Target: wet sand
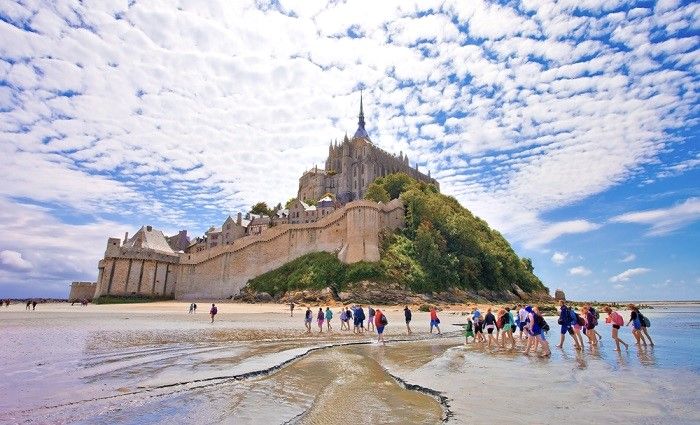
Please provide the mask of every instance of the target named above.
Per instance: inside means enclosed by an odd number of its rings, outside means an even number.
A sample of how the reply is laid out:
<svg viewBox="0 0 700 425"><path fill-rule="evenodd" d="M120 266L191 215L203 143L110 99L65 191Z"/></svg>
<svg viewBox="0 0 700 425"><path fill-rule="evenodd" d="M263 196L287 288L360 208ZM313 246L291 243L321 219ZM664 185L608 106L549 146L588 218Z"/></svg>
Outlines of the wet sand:
<svg viewBox="0 0 700 425"><path fill-rule="evenodd" d="M163 423L183 420L228 423L335 423L356 417L383 423L463 423L484 419L531 423L582 422L643 423L700 423L696 396L697 370L679 369L666 359L663 349L613 353L607 327L600 330L605 336L602 349L575 354L568 340L564 350L553 350L552 359L528 358L516 351L465 346L453 323L464 323L464 315L441 312L443 338L428 334L428 314L414 310L414 337L406 338L402 308L388 307L387 346L373 344L374 335L355 336L347 332L319 333L315 322L311 336L304 333L302 308L290 319L287 306L217 303L219 310L215 323L209 323L207 303L199 302L197 314L186 314L188 303L165 302L161 303L80 307L67 304L39 304L36 311L25 313L23 304L0 308L3 342L0 359L0 411L6 412L3 419L13 423ZM336 314L333 323L336 330L341 326Z"/></svg>

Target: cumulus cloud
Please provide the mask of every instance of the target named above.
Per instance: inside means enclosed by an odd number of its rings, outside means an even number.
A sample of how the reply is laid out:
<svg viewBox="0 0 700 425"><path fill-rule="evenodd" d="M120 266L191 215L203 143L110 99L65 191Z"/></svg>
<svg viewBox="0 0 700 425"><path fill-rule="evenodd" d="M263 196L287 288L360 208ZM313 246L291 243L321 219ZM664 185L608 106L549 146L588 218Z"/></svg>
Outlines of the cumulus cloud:
<svg viewBox="0 0 700 425"><path fill-rule="evenodd" d="M647 235L652 236L658 236L665 235L700 219L700 198L690 198L679 204L668 208L666 208L626 213L621 215L616 216L610 219L611 222L620 223L634 223L651 225Z"/></svg>
<svg viewBox="0 0 700 425"><path fill-rule="evenodd" d="M568 271L570 275L577 276L587 276L591 274L591 270L590 270L583 266L579 266L571 268Z"/></svg>
<svg viewBox="0 0 700 425"><path fill-rule="evenodd" d="M541 229L537 234L526 241L526 246L532 247L536 247L544 245L561 236L569 234L585 233L600 228L600 224L592 223L586 220L572 220L570 221L559 222L550 224Z"/></svg>
<svg viewBox="0 0 700 425"><path fill-rule="evenodd" d="M552 254L551 261L558 265L560 265L564 263L568 258L569 254L566 252L560 252L556 251L553 255Z"/></svg>
<svg viewBox="0 0 700 425"><path fill-rule="evenodd" d="M33 266L30 262L23 258L21 253L15 251L9 250L2 250L0 253L0 267L7 270L14 271L22 272L31 270Z"/></svg>
<svg viewBox="0 0 700 425"><path fill-rule="evenodd" d="M628 281L633 277L649 272L652 269L644 268L631 268L633 269L628 269L621 273L610 278L610 282L624 282Z"/></svg>

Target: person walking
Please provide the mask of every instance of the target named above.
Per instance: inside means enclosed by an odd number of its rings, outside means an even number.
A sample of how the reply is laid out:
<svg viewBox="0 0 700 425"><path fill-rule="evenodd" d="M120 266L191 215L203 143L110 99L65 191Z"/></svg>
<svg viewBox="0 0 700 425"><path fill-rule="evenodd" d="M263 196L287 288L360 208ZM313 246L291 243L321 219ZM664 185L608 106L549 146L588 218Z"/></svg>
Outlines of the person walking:
<svg viewBox="0 0 700 425"><path fill-rule="evenodd" d="M560 313L558 323L561 326L560 331L561 332L559 345L557 345L557 348L563 348L563 345L565 338L566 333L568 333L572 336L576 349L579 350L580 349L578 340L575 334L573 327L576 320L576 315L574 311L568 307L566 305L564 301L560 299Z"/></svg>
<svg viewBox="0 0 700 425"><path fill-rule="evenodd" d="M513 330L514 320L509 307L506 307L503 312L501 316L502 329L501 340L501 347L505 347L504 346L509 340L511 343L511 349L515 349L515 340L513 334Z"/></svg>
<svg viewBox="0 0 700 425"><path fill-rule="evenodd" d="M295 305L292 301L290 304L290 317L293 317L294 307L295 309Z"/></svg>
<svg viewBox="0 0 700 425"><path fill-rule="evenodd" d="M216 304L212 304L212 306L209 313L210 313L211 319L211 323L213 323L216 315L217 315L218 311L218 308L214 305Z"/></svg>
<svg viewBox="0 0 700 425"><path fill-rule="evenodd" d="M339 318L341 322L341 327L340 329L341 331L346 329L346 326L349 331L349 327L347 327L347 315L345 309L341 307L340 311L339 312Z"/></svg>
<svg viewBox="0 0 700 425"><path fill-rule="evenodd" d="M616 344L616 349L614 350L620 352L620 344L624 345L627 350L629 348L628 344L618 337L618 332L620 328L624 325L624 320L622 316L617 312L612 310L612 308L606 305L603 310L607 313L606 324L612 324L612 330L611 335Z"/></svg>
<svg viewBox="0 0 700 425"><path fill-rule="evenodd" d="M29 300L26 302L26 306L25 310L30 310L31 308L31 300Z"/></svg>
<svg viewBox="0 0 700 425"><path fill-rule="evenodd" d="M34 299L32 302L32 310L35 310L37 303L36 299L35 301ZM646 346L646 343L645 344Z"/></svg>
<svg viewBox="0 0 700 425"><path fill-rule="evenodd" d="M588 338L590 346L596 346L598 343L595 330L595 326L597 325L597 320L594 313L588 307L584 305L581 309L581 315L585 321L585 331Z"/></svg>
<svg viewBox="0 0 700 425"><path fill-rule="evenodd" d="M319 328L319 333L322 333L323 331L323 325L325 317L325 315L322 308L319 307L319 309L317 315L317 324Z"/></svg>
<svg viewBox="0 0 700 425"><path fill-rule="evenodd" d="M332 328L331 321L333 317L333 313L330 308L331 307L327 307L325 313L325 317L326 321L327 329L328 332L332 331Z"/></svg>
<svg viewBox="0 0 700 425"><path fill-rule="evenodd" d="M524 330L528 316L528 312L526 311L525 306L518 305L518 312L517 310L518 320L519 336L520 340L527 338L528 334Z"/></svg>
<svg viewBox="0 0 700 425"><path fill-rule="evenodd" d="M374 319L374 323L378 337L377 343L386 344L384 337L384 328L388 325L388 321L386 317L380 309L377 309L375 313Z"/></svg>
<svg viewBox="0 0 700 425"><path fill-rule="evenodd" d="M437 315L437 310L435 306L430 307L430 331L431 335L433 332L433 328L437 329L437 334L441 336L440 326L439 328L440 320Z"/></svg>
<svg viewBox="0 0 700 425"><path fill-rule="evenodd" d="M491 308L488 308L484 320L485 329L488 335L488 347L490 348L494 339L493 333L496 328L496 319L492 312Z"/></svg>
<svg viewBox="0 0 700 425"><path fill-rule="evenodd" d="M194 309L194 305L192 302L189 306L188 314L192 314Z"/></svg>
<svg viewBox="0 0 700 425"><path fill-rule="evenodd" d="M470 343L469 342L468 340L471 336L474 342L475 340L474 329L474 325L472 320L471 317L467 317L467 322L464 326L465 345Z"/></svg>
<svg viewBox="0 0 700 425"><path fill-rule="evenodd" d="M312 316L313 314L310 308L307 305L307 309L305 313L304 323L307 330L306 333L311 333L311 328Z"/></svg>
<svg viewBox="0 0 700 425"><path fill-rule="evenodd" d="M627 324L628 327L632 323L632 333L635 338L637 347L643 343L644 346L647 346L646 341L642 338L641 323L638 311L633 304L628 304L628 310L630 310L630 318Z"/></svg>
<svg viewBox="0 0 700 425"><path fill-rule="evenodd" d="M195 302L194 304L194 314L196 314L197 309L197 305Z"/></svg>
<svg viewBox="0 0 700 425"><path fill-rule="evenodd" d="M412 334L412 331L410 327L410 323L412 319L412 313L408 306L406 305L404 309L404 313L406 326L407 330L407 334L410 335Z"/></svg>
<svg viewBox="0 0 700 425"><path fill-rule="evenodd" d="M637 307L636 306L636 310L640 320L642 334L642 338L647 338L649 342L650 346L654 346L653 340L651 338L648 332L648 328L650 327L651 323L649 319L641 313Z"/></svg>
<svg viewBox="0 0 700 425"><path fill-rule="evenodd" d="M375 310L370 306L368 306L368 315L367 330L370 331L374 331L375 329L375 322L374 318L375 314Z"/></svg>
<svg viewBox="0 0 700 425"><path fill-rule="evenodd" d="M366 320L366 316L364 311L361 305L358 305L356 311L355 315L357 324L357 327L358 333L364 333L365 330L364 325L364 321Z"/></svg>

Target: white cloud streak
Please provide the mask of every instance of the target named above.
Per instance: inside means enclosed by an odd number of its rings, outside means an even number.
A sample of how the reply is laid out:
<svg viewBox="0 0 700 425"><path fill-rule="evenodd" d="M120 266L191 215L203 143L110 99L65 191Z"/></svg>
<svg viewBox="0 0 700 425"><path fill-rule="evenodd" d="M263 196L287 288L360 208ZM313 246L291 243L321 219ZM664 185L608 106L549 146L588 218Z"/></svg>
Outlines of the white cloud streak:
<svg viewBox="0 0 700 425"><path fill-rule="evenodd" d="M662 236L668 234L700 219L700 198L690 198L685 201L677 205L667 208L658 209L626 213L614 217L609 220L615 223L628 223L645 224L650 225L650 229L646 234L649 236Z"/></svg>
<svg viewBox="0 0 700 425"><path fill-rule="evenodd" d="M610 282L625 282L629 281L633 277L641 275L651 271L651 269L645 268L631 268L633 269L628 269L621 273L610 278Z"/></svg>

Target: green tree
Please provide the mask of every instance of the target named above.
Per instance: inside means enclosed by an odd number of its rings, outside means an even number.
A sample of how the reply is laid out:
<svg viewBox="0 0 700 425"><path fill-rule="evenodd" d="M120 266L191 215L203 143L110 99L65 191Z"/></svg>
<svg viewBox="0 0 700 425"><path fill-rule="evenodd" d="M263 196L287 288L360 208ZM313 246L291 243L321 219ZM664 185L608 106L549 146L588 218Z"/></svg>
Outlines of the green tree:
<svg viewBox="0 0 700 425"><path fill-rule="evenodd" d="M396 199L413 184L418 183L405 173L394 173L383 177L383 185L385 189L388 193L391 199Z"/></svg>
<svg viewBox="0 0 700 425"><path fill-rule="evenodd" d="M290 198L285 204L285 208L288 209L290 208L292 203L297 199L295 198Z"/></svg>
<svg viewBox="0 0 700 425"><path fill-rule="evenodd" d="M375 202L379 202L386 203L390 200L389 194L383 186L374 182L369 185L369 186L365 195L365 199L371 200Z"/></svg>
<svg viewBox="0 0 700 425"><path fill-rule="evenodd" d="M271 210L270 210L265 202L259 202L255 204L254 204L251 209L251 214L261 215L265 215L268 216L271 214Z"/></svg>

